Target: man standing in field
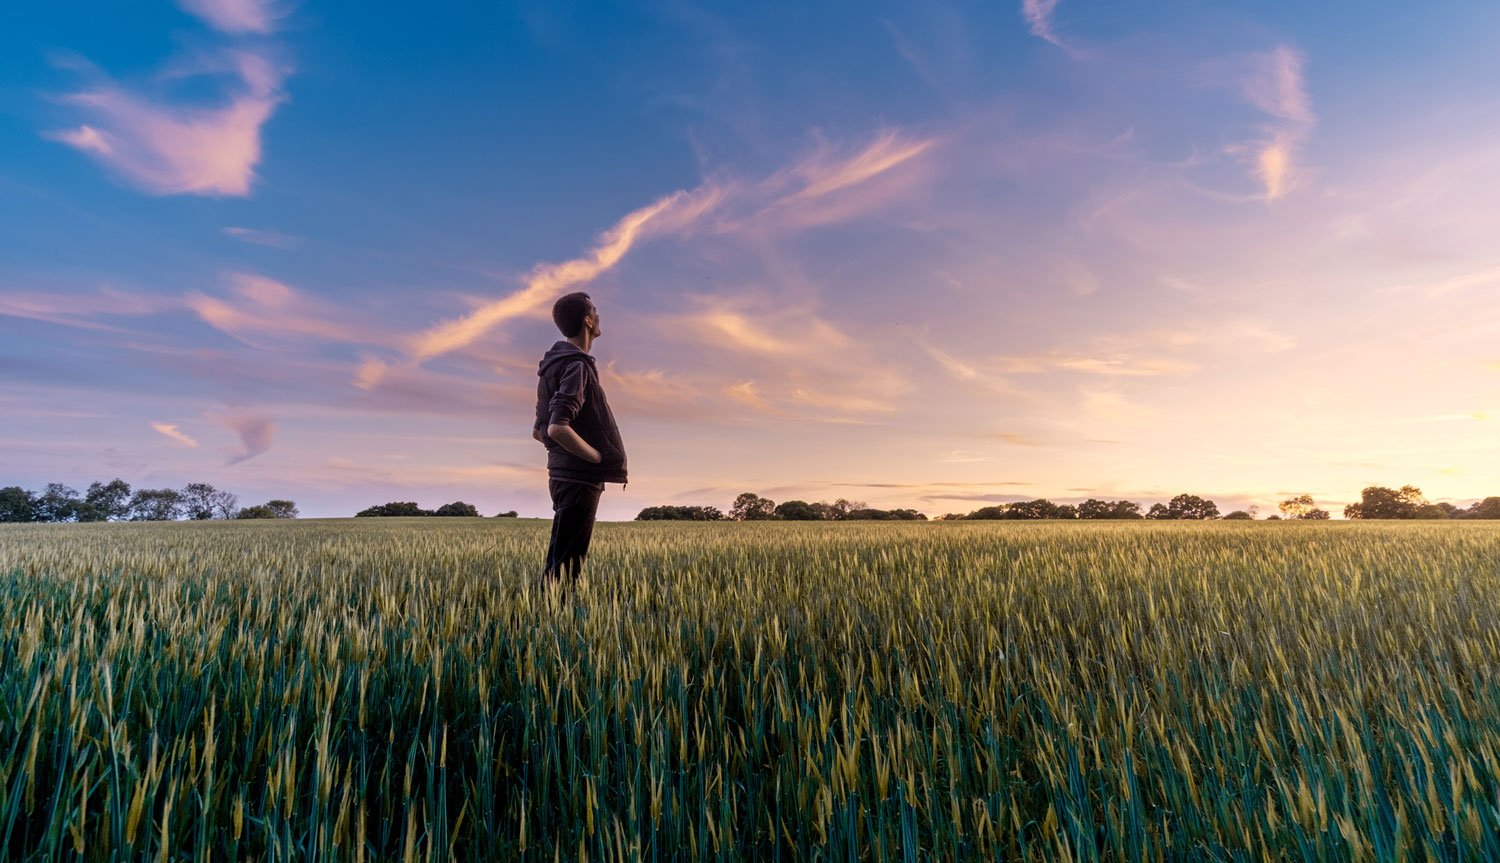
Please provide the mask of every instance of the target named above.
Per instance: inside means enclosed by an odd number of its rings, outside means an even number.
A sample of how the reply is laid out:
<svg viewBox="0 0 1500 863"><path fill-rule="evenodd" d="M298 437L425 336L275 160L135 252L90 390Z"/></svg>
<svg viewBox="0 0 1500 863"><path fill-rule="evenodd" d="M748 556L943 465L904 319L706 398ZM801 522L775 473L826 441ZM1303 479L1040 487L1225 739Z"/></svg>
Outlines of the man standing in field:
<svg viewBox="0 0 1500 863"><path fill-rule="evenodd" d="M600 497L606 482L627 483L626 456L620 435L597 374L594 358L589 353L593 340L600 336L599 313L587 293L577 292L560 297L553 306L553 319L565 339L555 342L539 363L538 397L533 437L544 444L548 453L549 490L555 511L544 572L544 581L549 585L560 583L565 572L570 580L576 580L587 553Z"/></svg>

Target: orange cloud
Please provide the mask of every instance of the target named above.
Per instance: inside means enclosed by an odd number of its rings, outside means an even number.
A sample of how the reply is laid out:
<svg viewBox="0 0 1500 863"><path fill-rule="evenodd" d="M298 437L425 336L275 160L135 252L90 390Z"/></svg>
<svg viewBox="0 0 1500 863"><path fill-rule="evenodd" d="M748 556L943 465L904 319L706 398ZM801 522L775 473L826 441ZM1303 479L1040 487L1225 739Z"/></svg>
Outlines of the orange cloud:
<svg viewBox="0 0 1500 863"><path fill-rule="evenodd" d="M618 263L636 242L654 233L682 231L711 211L723 198L726 190L714 185L706 185L692 191L679 191L629 214L601 236L599 242L584 256L561 263L538 265L525 280L525 287L509 296L486 304L460 318L434 326L412 339L410 351L414 361L418 362L465 347L482 337L497 325L511 319L535 313L570 288L589 282Z"/></svg>
<svg viewBox="0 0 1500 863"><path fill-rule="evenodd" d="M707 409L703 402L703 394L697 387L658 369L643 372L618 370L614 361L609 361L600 372L612 401L618 402L621 408L634 414L670 418L702 417Z"/></svg>
<svg viewBox="0 0 1500 863"><path fill-rule="evenodd" d="M357 371L353 382L355 386L365 390L369 390L375 387L385 375L388 367L383 361L375 357L366 355Z"/></svg>
<svg viewBox="0 0 1500 863"><path fill-rule="evenodd" d="M155 422L151 422L150 427L156 431L189 447L195 447L199 446L198 442L178 429L176 425Z"/></svg>

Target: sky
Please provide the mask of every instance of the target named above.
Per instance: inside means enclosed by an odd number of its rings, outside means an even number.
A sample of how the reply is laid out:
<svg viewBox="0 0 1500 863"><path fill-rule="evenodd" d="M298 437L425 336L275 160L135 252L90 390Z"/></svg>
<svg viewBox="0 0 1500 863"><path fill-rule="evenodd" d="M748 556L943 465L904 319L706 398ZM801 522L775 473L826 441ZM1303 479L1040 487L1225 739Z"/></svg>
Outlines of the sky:
<svg viewBox="0 0 1500 863"><path fill-rule="evenodd" d="M305 516L340 516L395 499L549 517L544 450L530 437L539 357L558 337L549 306L569 290L592 294L604 333L592 348L627 448L631 482L605 492L599 518L620 521L653 504L729 505L739 492L950 513L1023 498L1165 500L1182 491L1269 514L1284 497L1308 492L1335 514L1367 485L1418 485L1430 500L1465 503L1500 491L1500 89L1500 7L1493 3L887 2L397 4L277 0L144 0L138 3L24 4L8 12L0 48L0 486L124 479L139 489L208 481L249 503L291 497Z"/></svg>

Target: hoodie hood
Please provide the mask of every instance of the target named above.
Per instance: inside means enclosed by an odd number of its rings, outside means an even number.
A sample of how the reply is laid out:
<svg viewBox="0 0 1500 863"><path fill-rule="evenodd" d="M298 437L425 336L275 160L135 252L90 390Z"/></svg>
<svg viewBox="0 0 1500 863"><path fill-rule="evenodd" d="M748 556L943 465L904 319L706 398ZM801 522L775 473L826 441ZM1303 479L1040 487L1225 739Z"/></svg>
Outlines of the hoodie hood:
<svg viewBox="0 0 1500 863"><path fill-rule="evenodd" d="M579 359L583 359L593 365L594 357L566 340L559 340L552 345L544 355L539 364L538 376L545 375L549 367L555 363Z"/></svg>

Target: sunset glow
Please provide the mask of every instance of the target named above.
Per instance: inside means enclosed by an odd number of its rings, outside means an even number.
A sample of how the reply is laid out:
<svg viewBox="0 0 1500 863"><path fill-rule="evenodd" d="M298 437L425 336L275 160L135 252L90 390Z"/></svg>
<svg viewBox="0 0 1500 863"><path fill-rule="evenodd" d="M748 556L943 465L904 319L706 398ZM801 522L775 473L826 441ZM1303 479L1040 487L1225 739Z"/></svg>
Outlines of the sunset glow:
<svg viewBox="0 0 1500 863"><path fill-rule="evenodd" d="M566 291L590 292L604 332L592 349L629 453L630 485L605 492L599 518L626 519L658 503L728 506L739 492L951 513L1018 499L1130 498L1148 506L1183 491L1215 499L1223 512L1307 493L1336 514L1368 485L1418 485L1434 503L1500 495L1500 157L1500 114L1494 110L1500 7L1474 2L1430 6L1077 2L668 5L459 4L425 7L249 0L150 0L88 9L26 3L0 35L6 134L0 138L0 486L121 479L141 488L208 482L253 501L294 498L304 516L343 516L384 501L473 502L482 512L550 516L543 449L531 437L538 359L558 337L549 308Z"/></svg>

